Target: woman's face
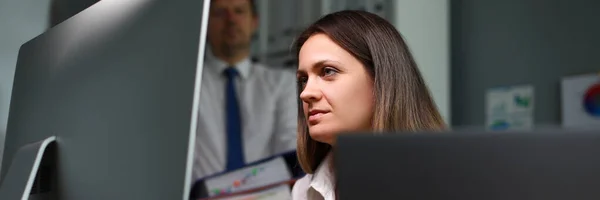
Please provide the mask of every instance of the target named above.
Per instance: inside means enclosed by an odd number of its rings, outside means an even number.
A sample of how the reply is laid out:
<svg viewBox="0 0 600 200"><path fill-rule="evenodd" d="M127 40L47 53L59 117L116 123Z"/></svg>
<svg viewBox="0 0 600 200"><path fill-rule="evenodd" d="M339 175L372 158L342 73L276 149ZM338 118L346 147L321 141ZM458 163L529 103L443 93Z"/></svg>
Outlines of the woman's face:
<svg viewBox="0 0 600 200"><path fill-rule="evenodd" d="M371 131L371 121L373 114L374 95L373 90L373 81L362 63L351 54L339 46L327 36L323 34L315 34L304 43L299 52L298 80L303 84L300 95L303 105L303 110L311 137L317 141L334 145L337 134L344 132Z"/></svg>

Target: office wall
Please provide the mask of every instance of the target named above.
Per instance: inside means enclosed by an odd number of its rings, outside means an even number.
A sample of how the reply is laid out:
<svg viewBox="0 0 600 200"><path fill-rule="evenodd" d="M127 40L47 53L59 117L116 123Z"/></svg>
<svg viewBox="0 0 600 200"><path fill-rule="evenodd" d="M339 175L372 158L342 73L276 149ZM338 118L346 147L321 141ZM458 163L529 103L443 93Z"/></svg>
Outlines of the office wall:
<svg viewBox="0 0 600 200"><path fill-rule="evenodd" d="M452 34L451 38L452 46L452 117L454 126L483 126L485 121L485 90L491 87L518 84L532 84L535 88L535 97L534 120L537 125L560 124L560 77L600 71L600 38L600 1L590 0L467 0L451 0Z"/></svg>
<svg viewBox="0 0 600 200"><path fill-rule="evenodd" d="M2 0L0 3L0 161L2 161L3 151L11 92L15 67L19 48L21 44L42 33L47 28L49 0Z"/></svg>
<svg viewBox="0 0 600 200"><path fill-rule="evenodd" d="M450 54L449 39L450 35L449 0L391 0L394 10L390 12L392 17L391 21L402 34L409 46L438 107L441 114L447 123L451 122L450 96L451 92L450 83Z"/></svg>

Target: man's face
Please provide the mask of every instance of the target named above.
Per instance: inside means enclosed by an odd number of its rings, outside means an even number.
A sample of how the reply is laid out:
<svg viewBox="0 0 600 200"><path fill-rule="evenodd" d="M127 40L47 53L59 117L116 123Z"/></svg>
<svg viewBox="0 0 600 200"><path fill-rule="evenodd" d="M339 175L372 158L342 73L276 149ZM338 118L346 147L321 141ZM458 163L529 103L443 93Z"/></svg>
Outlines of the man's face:
<svg viewBox="0 0 600 200"><path fill-rule="evenodd" d="M249 0L212 0L208 28L208 39L210 44L214 50L221 51L234 50L242 48L249 48L252 35L257 28L258 20L252 9L251 4Z"/></svg>

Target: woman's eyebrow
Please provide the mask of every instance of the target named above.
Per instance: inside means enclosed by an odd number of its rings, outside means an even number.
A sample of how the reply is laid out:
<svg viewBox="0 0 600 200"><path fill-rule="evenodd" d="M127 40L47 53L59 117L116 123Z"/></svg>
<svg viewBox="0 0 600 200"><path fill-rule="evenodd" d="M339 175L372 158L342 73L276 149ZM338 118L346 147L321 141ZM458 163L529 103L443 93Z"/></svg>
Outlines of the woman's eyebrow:
<svg viewBox="0 0 600 200"><path fill-rule="evenodd" d="M333 60L329 59L325 59L321 60L317 62L314 64L312 65L317 66L322 65L326 63L335 63L340 64L340 62L338 61Z"/></svg>
<svg viewBox="0 0 600 200"><path fill-rule="evenodd" d="M323 59L311 64L308 68L309 71L318 66L321 66L327 63L333 63L342 64L339 62L334 60L328 59ZM306 74L307 69L306 71L304 68L298 68L297 73L297 75L302 75Z"/></svg>

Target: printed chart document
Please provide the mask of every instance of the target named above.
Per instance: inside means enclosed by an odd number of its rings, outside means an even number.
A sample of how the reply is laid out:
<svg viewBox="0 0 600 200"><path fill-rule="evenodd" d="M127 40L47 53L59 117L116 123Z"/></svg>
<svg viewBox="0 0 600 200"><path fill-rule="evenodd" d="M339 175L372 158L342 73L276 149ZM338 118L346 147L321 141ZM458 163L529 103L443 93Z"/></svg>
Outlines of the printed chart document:
<svg viewBox="0 0 600 200"><path fill-rule="evenodd" d="M284 182L292 179L291 173L288 169L284 159L280 157L260 164L251 166L238 170L216 177L205 180L205 184L209 197L213 197L240 192L263 187Z"/></svg>
<svg viewBox="0 0 600 200"><path fill-rule="evenodd" d="M273 188L260 191L248 194L239 195L235 196L220 198L215 198L213 199L224 200L291 200L291 190L289 186L290 185L285 184Z"/></svg>

